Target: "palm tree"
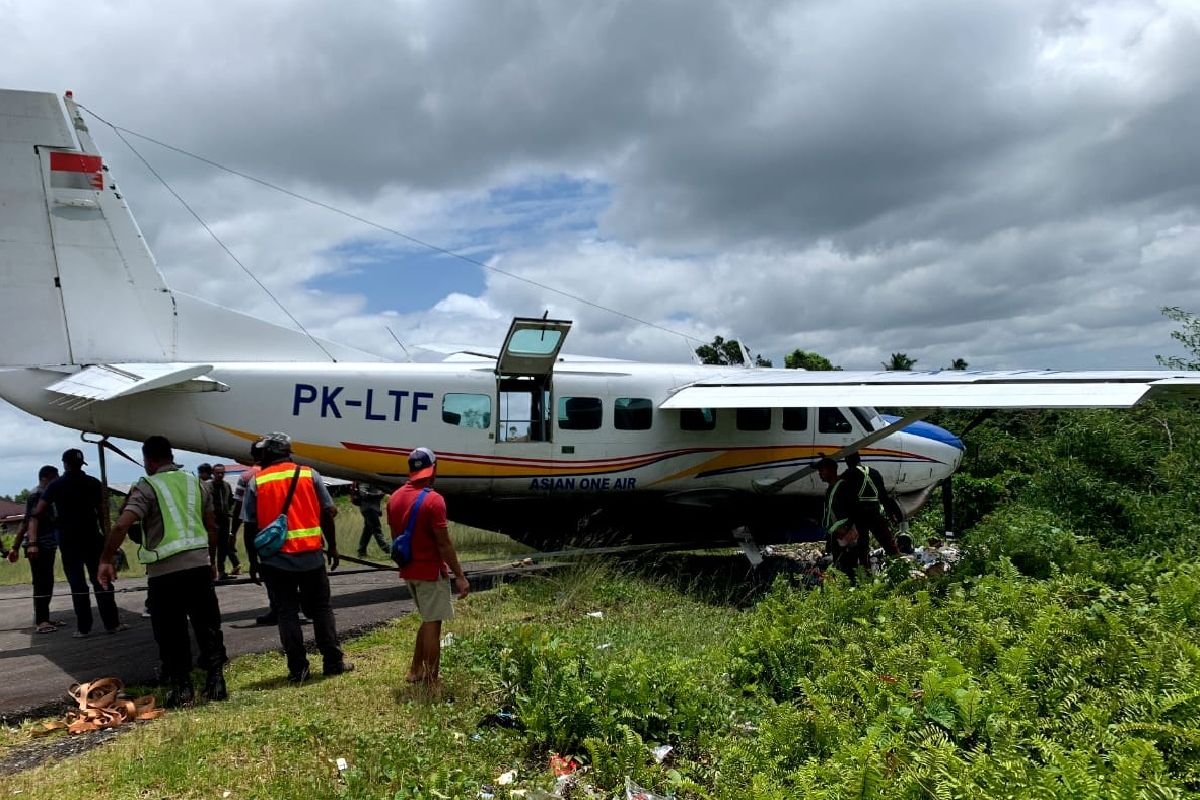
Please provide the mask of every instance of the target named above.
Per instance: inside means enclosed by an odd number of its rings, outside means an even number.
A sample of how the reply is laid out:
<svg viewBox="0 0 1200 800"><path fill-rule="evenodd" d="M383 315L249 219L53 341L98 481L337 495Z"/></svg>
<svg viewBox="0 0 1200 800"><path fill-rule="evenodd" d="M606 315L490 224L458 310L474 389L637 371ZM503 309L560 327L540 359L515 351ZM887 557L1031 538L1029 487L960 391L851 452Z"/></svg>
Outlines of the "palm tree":
<svg viewBox="0 0 1200 800"><path fill-rule="evenodd" d="M968 368L969 364L965 359L959 358L955 358L949 368L950 370L963 371Z"/></svg>
<svg viewBox="0 0 1200 800"><path fill-rule="evenodd" d="M911 371L918 359L908 357L906 353L893 353L889 362L882 362L885 369L889 371Z"/></svg>

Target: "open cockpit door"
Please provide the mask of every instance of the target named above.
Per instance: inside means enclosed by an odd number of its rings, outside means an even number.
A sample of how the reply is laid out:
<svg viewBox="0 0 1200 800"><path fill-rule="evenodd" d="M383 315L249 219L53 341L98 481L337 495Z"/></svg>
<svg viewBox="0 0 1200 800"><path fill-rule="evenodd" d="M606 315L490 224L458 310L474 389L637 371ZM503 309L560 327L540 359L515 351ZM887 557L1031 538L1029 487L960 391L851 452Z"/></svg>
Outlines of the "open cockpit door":
<svg viewBox="0 0 1200 800"><path fill-rule="evenodd" d="M536 445L532 447L517 448L532 456L548 457L552 431L551 418L553 369L562 345L571 326L571 321L528 318L514 318L496 362L497 396L498 407L496 437L497 444Z"/></svg>

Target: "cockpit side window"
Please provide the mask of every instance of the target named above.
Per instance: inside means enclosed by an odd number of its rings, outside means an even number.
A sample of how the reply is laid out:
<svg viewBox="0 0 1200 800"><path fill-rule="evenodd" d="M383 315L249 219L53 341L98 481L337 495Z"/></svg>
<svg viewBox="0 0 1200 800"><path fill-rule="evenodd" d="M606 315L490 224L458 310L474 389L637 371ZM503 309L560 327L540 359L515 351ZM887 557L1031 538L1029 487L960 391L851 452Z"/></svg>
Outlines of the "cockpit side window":
<svg viewBox="0 0 1200 800"><path fill-rule="evenodd" d="M829 434L844 434L853 432L853 426L842 413L840 409L831 407L821 407L818 412L818 432Z"/></svg>

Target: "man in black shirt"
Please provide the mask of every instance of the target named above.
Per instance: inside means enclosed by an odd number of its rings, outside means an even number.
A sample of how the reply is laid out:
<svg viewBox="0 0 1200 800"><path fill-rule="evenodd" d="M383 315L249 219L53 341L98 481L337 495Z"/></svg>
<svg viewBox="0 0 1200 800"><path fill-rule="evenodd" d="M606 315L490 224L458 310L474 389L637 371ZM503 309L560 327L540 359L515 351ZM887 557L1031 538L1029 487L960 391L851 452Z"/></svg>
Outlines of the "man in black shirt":
<svg viewBox="0 0 1200 800"><path fill-rule="evenodd" d="M889 517L894 523L903 520L902 511L894 498L887 489L880 472L861 463L860 455L856 452L846 455L847 470L845 479L852 485L857 504L853 517L860 536L858 544L861 559L869 563L869 540L868 533L873 534L885 551L892 556L899 555L899 550L889 524Z"/></svg>
<svg viewBox="0 0 1200 800"><path fill-rule="evenodd" d="M370 484L356 483L352 486L351 495L351 502L359 508L363 522L363 529L361 534L357 553L359 558L365 558L367 554L367 546L373 539L384 554L390 556L391 550L390 545L383 539L381 523L381 502L384 497L384 492Z"/></svg>
<svg viewBox="0 0 1200 800"><path fill-rule="evenodd" d="M39 521L52 507L58 524L59 547L64 572L70 586L77 623L76 639L90 635L94 623L88 589L90 579L102 622L107 632L114 633L129 629L120 620L113 589L104 587L97 579L97 571L107 529L108 514L103 505L102 487L97 479L85 473L82 468L86 463L82 450L73 447L62 454L64 474L46 487L29 520L28 537L33 543L39 539Z"/></svg>

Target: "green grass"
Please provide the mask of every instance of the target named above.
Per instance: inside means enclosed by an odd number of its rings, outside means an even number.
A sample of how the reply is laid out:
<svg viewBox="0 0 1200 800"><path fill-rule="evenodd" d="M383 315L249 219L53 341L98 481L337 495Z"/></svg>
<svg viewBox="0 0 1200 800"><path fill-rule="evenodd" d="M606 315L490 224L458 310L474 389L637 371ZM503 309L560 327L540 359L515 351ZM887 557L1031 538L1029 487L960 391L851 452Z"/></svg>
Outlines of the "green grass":
<svg viewBox="0 0 1200 800"><path fill-rule="evenodd" d="M614 665L660 653L701 658L722 646L739 614L646 581L617 576L604 567L584 567L569 574L533 578L475 595L457 605L457 618L446 626L456 639L444 652L444 688L435 695L402 684L417 623L413 617L403 618L347 644L347 655L357 665L355 673L298 687L286 685L281 656L273 654L238 657L228 669L231 700L175 712L124 735L112 744L61 763L5 778L0 794L45 797L152 797L221 798L226 790L238 798L391 797L476 797L482 784L495 784L497 775L514 767L520 769L519 787L552 787L546 753L535 750L520 732L476 725L506 701L494 663L510 640L515 646L531 629L564 636L600 663ZM26 742L31 723L4 732L0 744L11 746ZM334 762L343 756L351 767L340 779ZM586 616L603 610L603 620Z"/></svg>
<svg viewBox="0 0 1200 800"><path fill-rule="evenodd" d="M462 562L475 561L508 560L533 552L532 548L526 547L501 534L451 523L451 537ZM362 518L357 508L339 497L336 524L339 551L343 554L355 556L362 529ZM31 576L28 562L23 556L16 564L0 563L0 585L30 584ZM137 561L137 549L134 543L126 541L122 548L130 567L119 574L125 577L142 577L145 573L145 567ZM389 561L375 543L368 544L368 555L371 560ZM56 557L55 573L57 581L65 581L60 560ZM245 552L240 531L237 540L239 557L245 565ZM12 544L12 536L5 538L5 546ZM384 537L388 538L387 525L384 521Z"/></svg>

